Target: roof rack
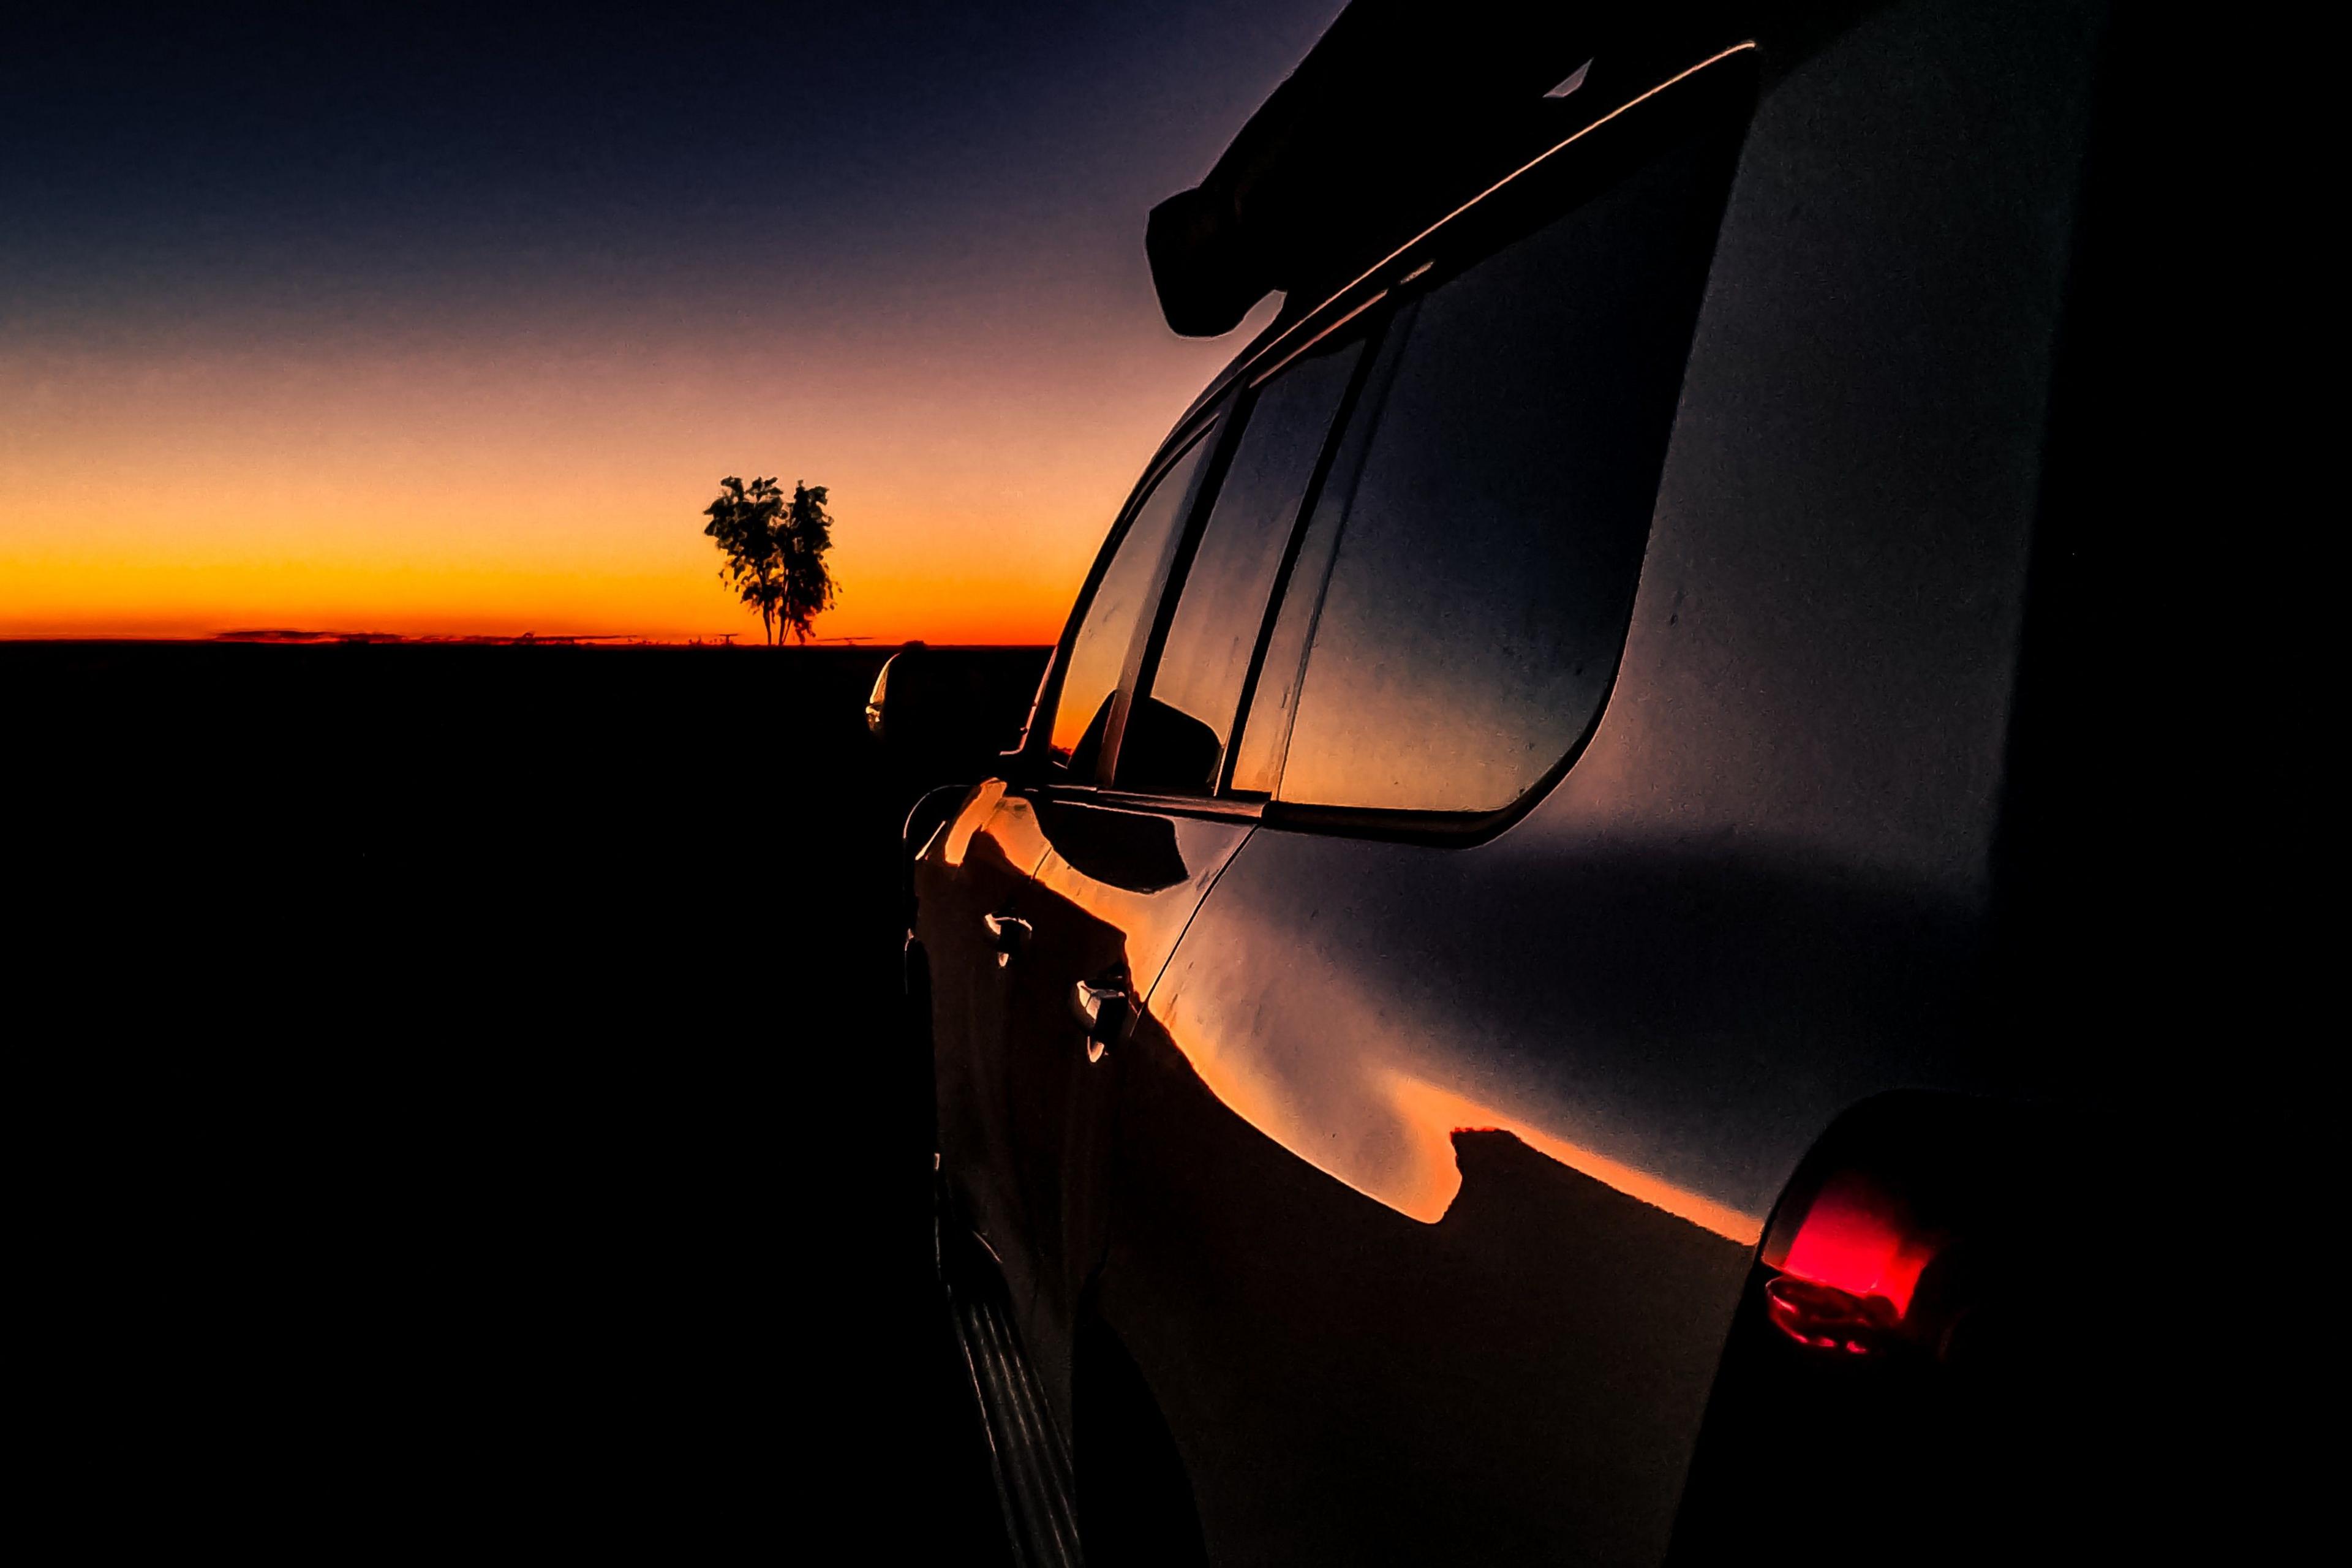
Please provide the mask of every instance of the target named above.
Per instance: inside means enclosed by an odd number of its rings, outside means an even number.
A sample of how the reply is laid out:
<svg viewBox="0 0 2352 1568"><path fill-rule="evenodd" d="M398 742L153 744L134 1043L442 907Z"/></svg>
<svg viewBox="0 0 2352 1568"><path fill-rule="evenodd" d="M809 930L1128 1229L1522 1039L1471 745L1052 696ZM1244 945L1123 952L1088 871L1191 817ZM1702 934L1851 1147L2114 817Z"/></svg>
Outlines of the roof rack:
<svg viewBox="0 0 2352 1568"><path fill-rule="evenodd" d="M1728 32L1730 5L1717 0L1675 6L1666 17L1624 6L1564 4L1536 7L1503 0L1353 0L1290 75L1244 125L1201 184L1155 205L1147 222L1146 249L1164 317L1178 334L1207 337L1228 331L1269 291L1286 292L1286 316L1304 310L1412 234L1542 148L1555 144Z"/></svg>

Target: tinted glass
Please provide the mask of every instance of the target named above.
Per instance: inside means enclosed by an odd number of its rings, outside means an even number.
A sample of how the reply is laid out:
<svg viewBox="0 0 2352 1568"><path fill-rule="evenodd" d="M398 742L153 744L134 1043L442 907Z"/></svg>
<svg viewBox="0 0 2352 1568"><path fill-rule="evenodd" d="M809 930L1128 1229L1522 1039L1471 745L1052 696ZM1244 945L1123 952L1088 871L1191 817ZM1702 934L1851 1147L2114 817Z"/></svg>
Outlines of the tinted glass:
<svg viewBox="0 0 2352 1568"><path fill-rule="evenodd" d="M1320 486L1309 519L1301 531L1255 686L1231 775L1231 788L1239 793L1268 794L1275 790L1287 742L1312 629L1336 546L1349 483L1360 462L1370 420L1367 404L1360 400ZM1386 381L1384 363L1374 363L1360 398L1370 400ZM1391 360L1397 338L1393 328L1380 361Z"/></svg>
<svg viewBox="0 0 2352 1568"><path fill-rule="evenodd" d="M1119 752L1118 782L1127 787L1202 793L1214 789L1277 573L1288 550L1294 524L1360 353L1360 341L1349 339L1303 355L1260 388L1195 550L1145 701L1130 716Z"/></svg>
<svg viewBox="0 0 2352 1568"><path fill-rule="evenodd" d="M1730 169L1729 143L1707 136L1663 153L1590 200L1434 288L1416 309L1349 499L1305 669L1278 790L1282 800L1349 807L1483 813L1508 805L1559 763L1597 717L1621 650L1662 462Z"/></svg>
<svg viewBox="0 0 2352 1568"><path fill-rule="evenodd" d="M1206 432L1167 468L1133 512L1121 542L1097 586L1074 642L1049 739L1052 763L1078 779L1091 779L1113 703L1139 632L1154 606L1200 468L1215 443Z"/></svg>

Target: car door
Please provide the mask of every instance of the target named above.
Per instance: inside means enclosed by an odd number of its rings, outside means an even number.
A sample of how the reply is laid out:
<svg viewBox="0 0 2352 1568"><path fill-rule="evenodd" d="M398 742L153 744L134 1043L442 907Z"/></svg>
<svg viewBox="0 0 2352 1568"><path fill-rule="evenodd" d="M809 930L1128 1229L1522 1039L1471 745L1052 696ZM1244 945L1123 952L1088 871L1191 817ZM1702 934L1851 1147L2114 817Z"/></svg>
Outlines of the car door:
<svg viewBox="0 0 2352 1568"><path fill-rule="evenodd" d="M1042 811L1072 787L1091 788L1102 775L1107 739L1114 742L1146 637L1217 441L1213 414L1154 465L1108 539L1057 654L1014 772L1032 770L1023 788L995 777L980 785L918 859L916 934L931 968L931 1009L941 1173L962 1218L995 1256L1017 1315L1035 1300L1061 1255L1059 1213L1037 1158L1069 1087L1041 1068L1038 1042L1035 968L1041 951L1066 951L1078 940L1050 901L1034 897L1030 875L1049 854ZM1042 917L1049 942L1036 940ZM1017 1009L1025 1026L1009 1027Z"/></svg>
<svg viewBox="0 0 2352 1568"><path fill-rule="evenodd" d="M1005 986L1002 964L1022 929L1007 922L1029 873L1046 852L1033 805L995 778L972 787L953 816L919 847L913 868L915 918L908 954L910 994L927 1002L935 1086L936 1145L941 1166L956 1185L957 1205L968 1225L983 1236L1004 1233L1016 1218L1020 1194L1005 1175L1005 1103L1001 1086L1004 1048Z"/></svg>
<svg viewBox="0 0 2352 1568"><path fill-rule="evenodd" d="M1255 826L1262 796L1234 785L1235 722L1259 658L1268 608L1290 557L1296 521L1362 356L1360 334L1319 343L1267 383L1245 390L1192 449L1203 457L1154 614L1137 617L1124 676L1087 780L1067 776L1028 792L1045 850L1017 902L1030 936L1010 963L1004 1069L1012 1152L1023 1195L1025 1295L1014 1295L1024 1342L1050 1399L1071 1419L1071 1351L1079 1303L1108 1236L1107 1178L1117 1079L1144 999L1201 900ZM1073 697L1066 686L1055 721L1075 754L1093 724L1091 687Z"/></svg>

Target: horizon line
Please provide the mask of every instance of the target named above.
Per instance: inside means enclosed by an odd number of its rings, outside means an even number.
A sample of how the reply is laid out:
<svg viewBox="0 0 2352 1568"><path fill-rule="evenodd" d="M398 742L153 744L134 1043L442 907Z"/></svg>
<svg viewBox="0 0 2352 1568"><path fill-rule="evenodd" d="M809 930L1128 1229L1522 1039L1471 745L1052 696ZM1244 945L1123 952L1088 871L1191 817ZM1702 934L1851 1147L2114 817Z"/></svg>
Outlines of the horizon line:
<svg viewBox="0 0 2352 1568"><path fill-rule="evenodd" d="M0 643L148 643L296 646L404 645L641 647L898 648L916 642L941 647L1039 647L1052 646L1046 641L932 642L923 637L887 637L861 634L769 644L740 632L677 637L629 633L541 633L408 634L382 631L337 631L289 628L243 628L215 633L160 634L140 633L0 633Z"/></svg>

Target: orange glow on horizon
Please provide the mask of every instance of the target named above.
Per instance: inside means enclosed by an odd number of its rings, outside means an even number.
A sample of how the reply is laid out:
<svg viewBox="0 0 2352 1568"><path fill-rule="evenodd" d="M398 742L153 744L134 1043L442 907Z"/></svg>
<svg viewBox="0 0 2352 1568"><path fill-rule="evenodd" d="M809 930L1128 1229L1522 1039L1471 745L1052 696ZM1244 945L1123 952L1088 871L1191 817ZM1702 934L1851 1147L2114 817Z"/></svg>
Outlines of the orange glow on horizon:
<svg viewBox="0 0 2352 1568"><path fill-rule="evenodd" d="M831 488L838 603L814 628L818 638L1044 644L1055 638L1108 524L1169 425L1244 338L1201 343L1174 339L1140 301L1101 321L959 327L949 310L930 338L887 321L856 339L837 323L824 341L782 319L730 336L683 329L674 342L647 322L568 322L381 341L348 327L328 334L131 333L104 345L16 337L0 353L0 637L205 637L256 627L394 634L761 638L758 618L717 582L719 560L698 515L725 474L771 474ZM777 370L806 360L826 367L805 381Z"/></svg>
<svg viewBox="0 0 2352 1568"><path fill-rule="evenodd" d="M667 573L640 568L556 572L520 563L209 559L194 552L175 561L90 552L0 554L0 637L209 637L236 631L289 629L332 633L388 633L413 637L482 636L616 637L659 642L762 638L760 622L690 561ZM815 624L816 640L859 640L886 646L918 637L936 644L1046 644L1057 636L1084 567L1036 580L961 585L869 577L856 584L881 606L858 616L845 584L841 605Z"/></svg>

